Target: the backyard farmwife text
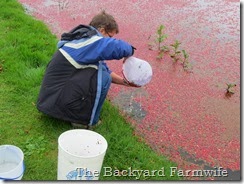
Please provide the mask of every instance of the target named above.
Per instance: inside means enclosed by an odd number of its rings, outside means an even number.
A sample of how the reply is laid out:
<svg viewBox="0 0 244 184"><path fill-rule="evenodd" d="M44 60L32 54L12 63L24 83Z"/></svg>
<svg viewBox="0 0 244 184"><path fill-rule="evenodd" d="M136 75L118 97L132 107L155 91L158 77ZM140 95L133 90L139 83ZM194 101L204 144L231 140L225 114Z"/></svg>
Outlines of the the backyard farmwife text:
<svg viewBox="0 0 244 184"><path fill-rule="evenodd" d="M134 169L131 167L127 168L129 169L122 170L114 169L110 167L103 167L103 176L105 177L109 177L113 176L118 177L135 177L135 179L139 179L143 177L156 177L154 176L164 177L166 176L165 169L164 167L158 170L144 170ZM176 167L170 167L169 169L169 173L171 177L175 176L184 177L228 177L228 173L227 170L226 170L221 167L214 167L213 169L209 170L183 170L179 169Z"/></svg>

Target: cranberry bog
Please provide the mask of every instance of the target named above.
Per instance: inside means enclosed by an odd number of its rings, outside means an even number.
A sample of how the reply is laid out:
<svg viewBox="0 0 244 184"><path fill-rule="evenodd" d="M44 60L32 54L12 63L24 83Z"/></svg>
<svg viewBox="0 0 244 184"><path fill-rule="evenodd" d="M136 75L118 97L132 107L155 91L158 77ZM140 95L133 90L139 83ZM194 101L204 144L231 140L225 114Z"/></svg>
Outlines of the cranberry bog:
<svg viewBox="0 0 244 184"><path fill-rule="evenodd" d="M144 0L138 1L130 0L116 1L108 1L46 0L18 0L25 8L27 13L46 23L52 32L59 38L61 34L80 24L88 24L92 17L100 11L105 10L114 16L119 25L120 33L114 37L127 41L137 48L134 56L147 61L151 64L153 71L153 78L149 84L140 88L131 88L115 85L110 88L108 98L114 105L119 107L121 111L135 128L135 133L143 138L149 146L159 153L166 156L178 164L178 169L189 170L210 169L208 170L224 169L228 172L227 176L213 178L217 180L240 180L240 63L240 2L235 0L219 0L215 1L205 0ZM168 45L173 44L177 39L180 43L180 49L186 50L189 56L188 60L191 65L190 71L185 71L180 62L173 62L168 52L161 59L157 59L158 54L157 43L157 30L160 25L165 25L164 33L168 35L163 44ZM111 69L121 75L122 65L122 61L106 61ZM188 179L199 180L212 179L204 177L194 177L183 174ZM233 92L227 94L228 86L233 84Z"/></svg>

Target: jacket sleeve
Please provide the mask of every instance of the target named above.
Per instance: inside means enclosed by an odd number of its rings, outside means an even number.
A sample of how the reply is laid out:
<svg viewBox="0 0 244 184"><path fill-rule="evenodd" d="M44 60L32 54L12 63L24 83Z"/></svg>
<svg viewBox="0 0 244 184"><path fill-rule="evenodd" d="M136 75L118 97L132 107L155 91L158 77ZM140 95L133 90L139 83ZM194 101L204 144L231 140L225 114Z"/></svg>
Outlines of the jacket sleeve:
<svg viewBox="0 0 244 184"><path fill-rule="evenodd" d="M133 49L131 45L121 40L116 39L112 38L104 38L98 41L102 42L101 43L100 47L96 49L100 50L100 55L99 59L102 60L122 59L123 57L127 57L133 55Z"/></svg>
<svg viewBox="0 0 244 184"><path fill-rule="evenodd" d="M134 51L133 47L131 45L124 41L112 38L94 36L94 37L84 40L75 40L71 42L64 44L62 48L70 57L78 63L81 64L95 64L102 60L111 60L115 59L118 60L123 58L124 57L128 57L133 55L133 51Z"/></svg>
<svg viewBox="0 0 244 184"><path fill-rule="evenodd" d="M123 58L124 57L128 57L132 55L133 55L133 49L131 45L124 41L112 38L102 38L91 44L87 45L80 50L82 52L76 53L80 56L76 57L80 59L76 60L79 63L97 63L98 61L105 60L111 60L115 59L118 60Z"/></svg>

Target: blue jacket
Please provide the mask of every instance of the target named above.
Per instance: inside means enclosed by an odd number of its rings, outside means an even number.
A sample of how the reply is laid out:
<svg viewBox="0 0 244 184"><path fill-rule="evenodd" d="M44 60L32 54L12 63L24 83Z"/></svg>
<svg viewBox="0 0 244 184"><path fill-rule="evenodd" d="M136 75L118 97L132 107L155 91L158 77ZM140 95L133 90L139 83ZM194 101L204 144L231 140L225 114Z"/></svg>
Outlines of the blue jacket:
<svg viewBox="0 0 244 184"><path fill-rule="evenodd" d="M103 37L97 30L97 34L93 36L90 38L83 38L78 40L66 41L59 41L58 43L58 47L60 51L64 56L74 67L79 68L83 65L93 64L98 66L99 62L99 61L110 60L116 59L117 60L133 55L133 49L131 45L124 41L112 38L107 37ZM111 71L108 67L105 62L101 62L105 66L109 73L111 73ZM91 28L95 30L95 28L91 27Z"/></svg>

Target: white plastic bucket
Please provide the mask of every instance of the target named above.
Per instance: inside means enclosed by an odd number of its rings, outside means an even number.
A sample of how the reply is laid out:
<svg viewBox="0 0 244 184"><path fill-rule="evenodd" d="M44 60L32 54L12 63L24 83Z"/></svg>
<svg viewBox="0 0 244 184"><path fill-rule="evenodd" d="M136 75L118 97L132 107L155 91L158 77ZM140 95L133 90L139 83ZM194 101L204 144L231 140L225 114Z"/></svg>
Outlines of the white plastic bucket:
<svg viewBox="0 0 244 184"><path fill-rule="evenodd" d="M58 168L57 179L60 180L98 180L103 162L104 157L108 146L106 139L101 135L93 131L80 129L73 129L75 130L70 130L63 133L59 136L58 141Z"/></svg>
<svg viewBox="0 0 244 184"><path fill-rule="evenodd" d="M24 165L24 155L21 149L13 145L1 145L0 148L0 181L3 180L21 180L22 177L24 173L25 168Z"/></svg>
<svg viewBox="0 0 244 184"><path fill-rule="evenodd" d="M130 82L135 84L139 86L143 86L147 84L151 81L152 77L153 74L151 65L146 61L132 56L130 57L128 57L125 61L122 68L124 77Z"/></svg>

